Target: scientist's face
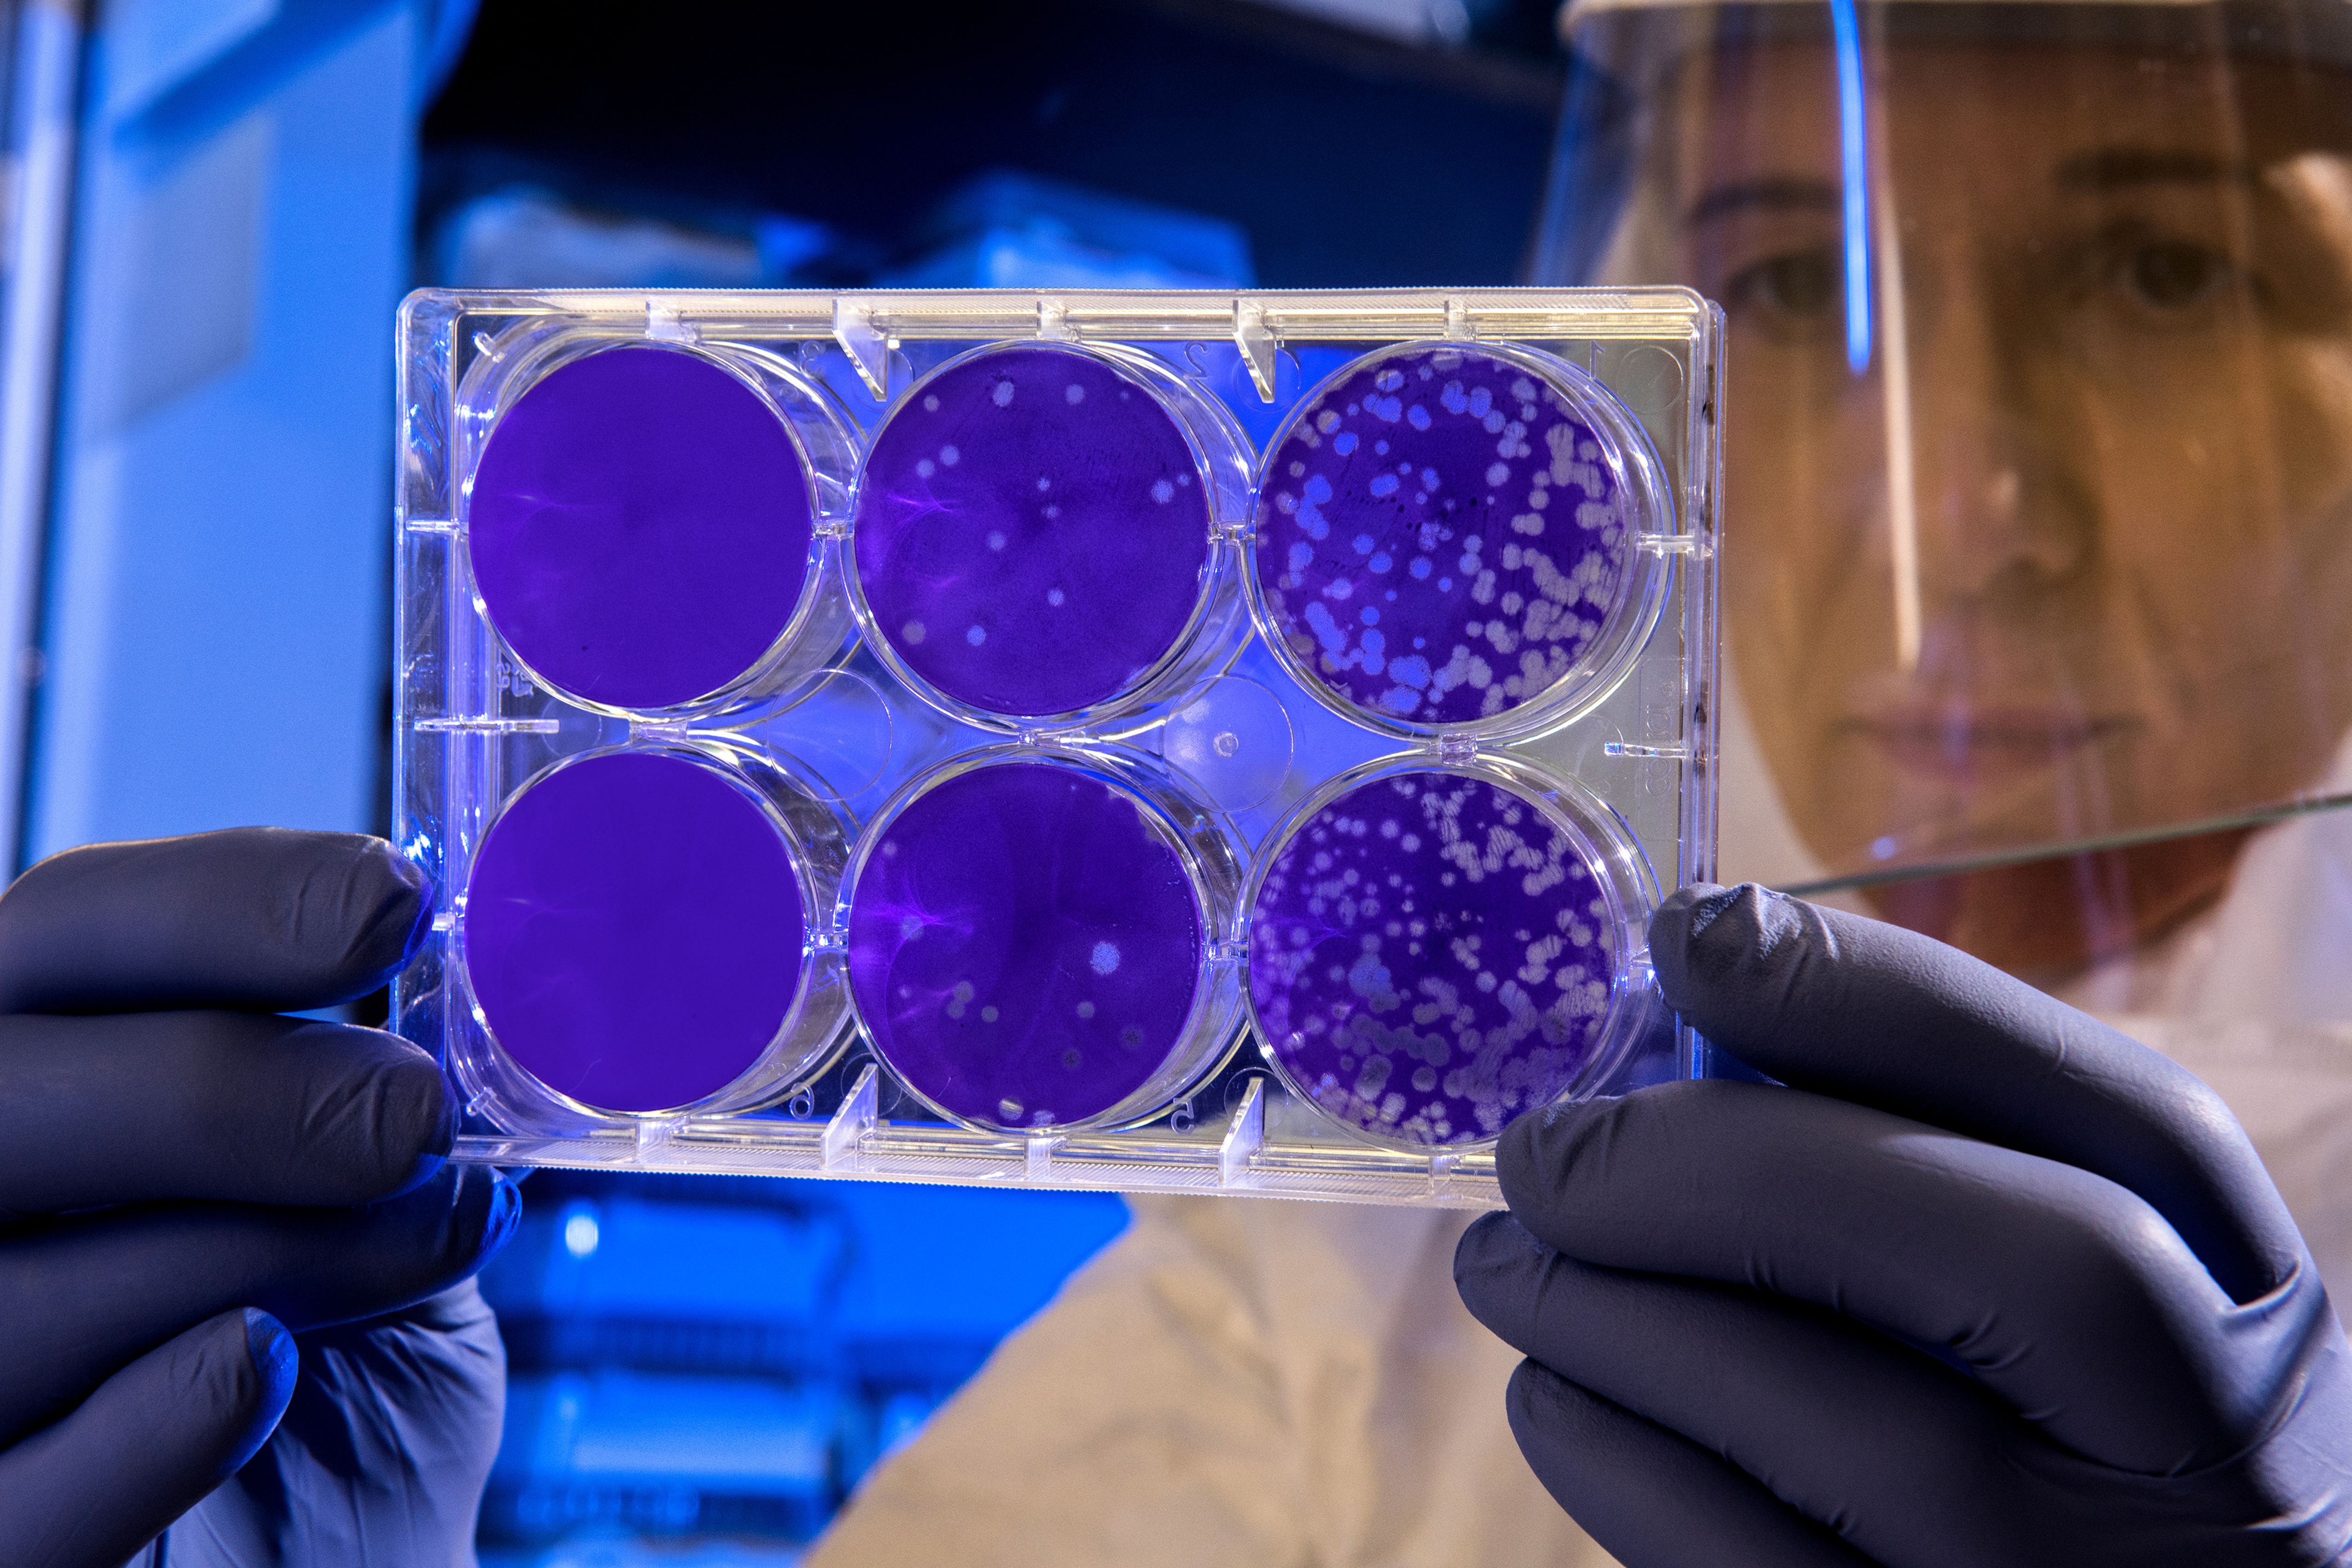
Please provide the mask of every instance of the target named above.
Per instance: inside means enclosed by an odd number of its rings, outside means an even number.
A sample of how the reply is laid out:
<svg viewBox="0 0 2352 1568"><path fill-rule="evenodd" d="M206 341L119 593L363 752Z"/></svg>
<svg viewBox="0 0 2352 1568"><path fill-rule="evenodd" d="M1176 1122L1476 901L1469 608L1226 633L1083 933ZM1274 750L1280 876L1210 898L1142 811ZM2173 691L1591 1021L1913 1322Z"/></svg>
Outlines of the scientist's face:
<svg viewBox="0 0 2352 1568"><path fill-rule="evenodd" d="M2162 64L2121 51L1894 45L1872 58L1866 95L1871 176L1873 252L1866 368L1853 368L1836 75L1826 47L1778 45L1686 62L1665 166L1680 275L1725 304L1730 321L1724 593L1731 658L1773 773L1802 837L1839 871L1923 863L2207 820L2315 785L2352 717L2352 77L2320 83L2256 61ZM2155 934L2212 900L2239 840L2210 834L2107 855L1941 879L1875 894L1890 912L2025 974L2050 977Z"/></svg>

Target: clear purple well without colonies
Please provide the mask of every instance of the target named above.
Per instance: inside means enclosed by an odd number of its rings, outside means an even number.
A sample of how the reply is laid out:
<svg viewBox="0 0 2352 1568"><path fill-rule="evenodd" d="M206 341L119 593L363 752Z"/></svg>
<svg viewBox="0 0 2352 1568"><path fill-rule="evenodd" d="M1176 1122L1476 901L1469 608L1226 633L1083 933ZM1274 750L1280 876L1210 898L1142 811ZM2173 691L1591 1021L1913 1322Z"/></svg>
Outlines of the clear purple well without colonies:
<svg viewBox="0 0 2352 1568"><path fill-rule="evenodd" d="M948 698L993 714L1042 718L1085 710L1124 692L1176 645L1194 610L1210 547L1211 508L1192 450L1174 418L1150 388L1090 353L1025 345L971 357L921 384L891 416L873 444L859 485L855 537L856 569L875 627L908 668Z"/></svg>
<svg viewBox="0 0 2352 1568"><path fill-rule="evenodd" d="M561 366L537 381L497 423L470 485L467 541L474 576L493 625L527 666L562 689L607 707L640 710L681 706L718 692L757 666L790 625L808 574L813 526L809 485L799 453L777 414L747 384L712 362L681 351L637 346L603 350Z"/></svg>
<svg viewBox="0 0 2352 1568"><path fill-rule="evenodd" d="M1517 363L1474 351L1445 346L1374 356L1301 412L1267 461L1255 526L1256 580L1274 630L1299 661L1345 702L1388 718L1416 724L1452 724L1493 717L1546 692L1574 667L1599 634L1626 577L1629 543L1622 494L1594 434L1556 388Z"/></svg>
<svg viewBox="0 0 2352 1568"><path fill-rule="evenodd" d="M1368 782L1313 816L1278 853L1260 890L1249 930L1250 990L1261 1029L1295 1085L1343 1123L1381 1137L1420 1145L1491 1139L1517 1114L1559 1098L1592 1058L1610 1000L1615 937L1606 901L1579 847L1532 804L1479 777L1417 770Z"/></svg>
<svg viewBox="0 0 2352 1568"><path fill-rule="evenodd" d="M549 1087L591 1107L617 1111L666 1110L706 1099L749 1071L784 1026L801 987L806 928L798 875L774 825L752 802L708 768L673 756L623 753L592 757L549 773L512 803L493 826L475 862L467 894L463 958L474 994L494 1038L518 1064Z"/></svg>
<svg viewBox="0 0 2352 1568"><path fill-rule="evenodd" d="M1204 932L1183 863L1125 793L1066 767L1010 762L953 776L916 799L893 821L858 875L847 931L849 970L858 1011L884 1058L919 1092L954 1115L982 1123L1024 1127L1083 1122L1119 1105L1163 1068L1180 1043L1199 981Z"/></svg>

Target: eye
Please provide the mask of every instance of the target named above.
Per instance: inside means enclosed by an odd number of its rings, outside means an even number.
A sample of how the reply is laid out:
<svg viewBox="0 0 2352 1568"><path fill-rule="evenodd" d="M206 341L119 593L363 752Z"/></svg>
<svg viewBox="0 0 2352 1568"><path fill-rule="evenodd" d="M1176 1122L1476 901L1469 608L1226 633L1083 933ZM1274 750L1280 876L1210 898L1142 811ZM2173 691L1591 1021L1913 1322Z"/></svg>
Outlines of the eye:
<svg viewBox="0 0 2352 1568"><path fill-rule="evenodd" d="M1730 309L1757 310L1779 318L1785 325L1808 325L1830 318L1839 308L1843 272L1836 258L1825 251L1811 250L1778 255L1749 265L1733 275L1724 286L1725 301Z"/></svg>
<svg viewBox="0 0 2352 1568"><path fill-rule="evenodd" d="M2138 305L2153 311L2173 313L2185 311L2208 302L2231 284L2237 270L2230 258L2208 247L2186 241L2150 239L2134 246L2121 257L2117 282Z"/></svg>

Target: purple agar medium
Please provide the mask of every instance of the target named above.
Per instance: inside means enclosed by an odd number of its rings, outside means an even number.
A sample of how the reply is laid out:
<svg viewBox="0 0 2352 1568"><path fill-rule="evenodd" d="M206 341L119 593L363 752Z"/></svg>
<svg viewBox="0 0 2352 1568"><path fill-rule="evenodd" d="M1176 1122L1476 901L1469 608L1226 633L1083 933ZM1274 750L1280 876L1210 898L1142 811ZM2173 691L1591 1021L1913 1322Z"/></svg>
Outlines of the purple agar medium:
<svg viewBox="0 0 2352 1568"><path fill-rule="evenodd" d="M1255 571L1270 633L1314 679L1355 710L1401 723L1434 726L1492 719L1553 689L1597 638L1628 574L1628 532L1618 479L1589 423L1554 385L1520 363L1450 345L1378 354L1340 376L1296 416L1266 463L1255 524Z"/></svg>
<svg viewBox="0 0 2352 1568"><path fill-rule="evenodd" d="M919 1094L952 1116L988 1125L1023 1128L1087 1122L1113 1111L1160 1072L1181 1044L1201 980L1205 933L1185 864L1125 792L1069 767L1016 762L988 764L951 776L914 799L887 826L858 872L847 929L848 966L857 1010L882 1057Z"/></svg>
<svg viewBox="0 0 2352 1568"><path fill-rule="evenodd" d="M854 536L856 569L873 629L913 674L951 700L993 715L1044 718L1085 710L1129 690L1175 647L1193 616L1211 548L1211 506L1193 450L1176 419L1147 384L1091 353L1026 345L970 356L921 382L883 426L861 471Z"/></svg>
<svg viewBox="0 0 2352 1568"><path fill-rule="evenodd" d="M557 689L610 709L660 710L692 703L719 691L758 667L792 623L809 574L814 514L803 461L780 416L751 387L718 364L683 351L635 346L602 350L558 367L535 382L496 425L471 482L466 537L474 577L492 623L523 663Z"/></svg>
<svg viewBox="0 0 2352 1568"><path fill-rule="evenodd" d="M669 1110L704 1100L749 1072L786 1024L803 983L806 926L799 874L775 825L755 804L708 767L667 754L620 753L592 757L549 773L515 799L491 826L470 874L463 936L466 970L488 1028L512 1060L550 1089L598 1110L633 1113Z"/></svg>
<svg viewBox="0 0 2352 1568"><path fill-rule="evenodd" d="M1415 769L1365 782L1309 816L1280 849L1266 872L1249 923L1250 992L1261 1032L1294 1087L1346 1126L1387 1142L1439 1146L1494 1138L1515 1115L1560 1098L1594 1058L1609 1006L1616 946L1607 900L1579 846L1531 802L1477 776Z"/></svg>

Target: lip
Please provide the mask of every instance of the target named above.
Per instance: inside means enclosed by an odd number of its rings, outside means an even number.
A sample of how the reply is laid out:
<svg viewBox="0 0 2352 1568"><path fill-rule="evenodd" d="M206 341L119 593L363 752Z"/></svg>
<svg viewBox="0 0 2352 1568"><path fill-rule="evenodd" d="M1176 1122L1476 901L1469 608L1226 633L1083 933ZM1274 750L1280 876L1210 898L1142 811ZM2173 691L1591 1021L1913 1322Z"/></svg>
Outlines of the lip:
<svg viewBox="0 0 2352 1568"><path fill-rule="evenodd" d="M1982 782L2053 767L2073 753L2121 738L2142 728L2137 719L2029 705L1892 704L1840 721L1836 733L1870 742L1901 770L1951 782Z"/></svg>

